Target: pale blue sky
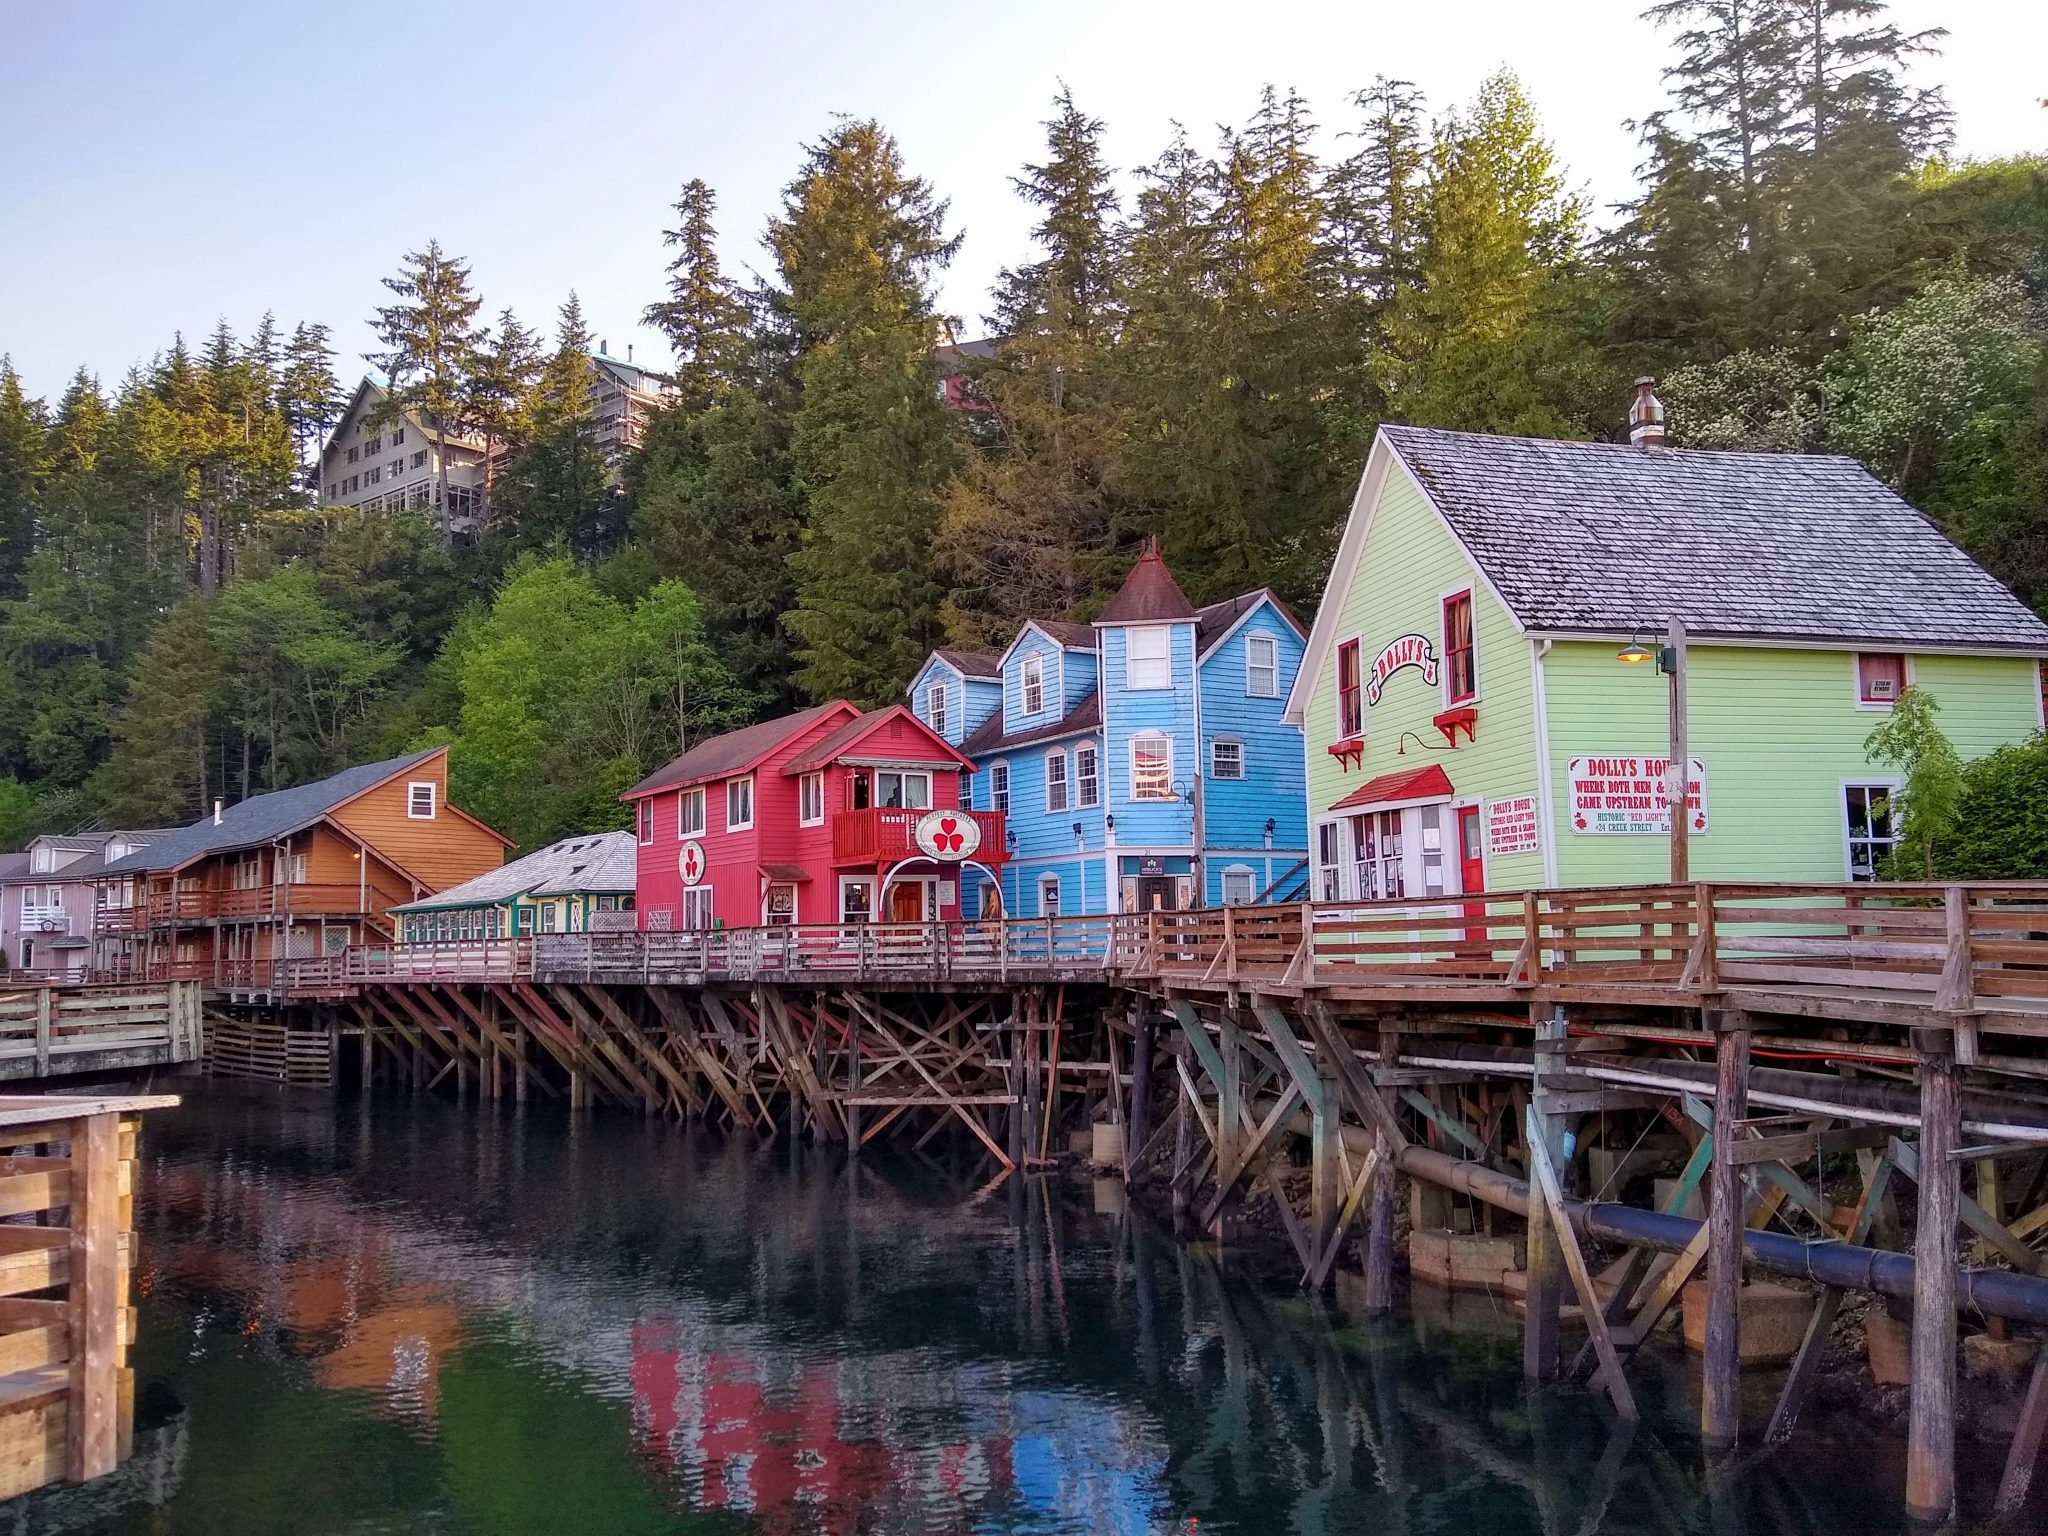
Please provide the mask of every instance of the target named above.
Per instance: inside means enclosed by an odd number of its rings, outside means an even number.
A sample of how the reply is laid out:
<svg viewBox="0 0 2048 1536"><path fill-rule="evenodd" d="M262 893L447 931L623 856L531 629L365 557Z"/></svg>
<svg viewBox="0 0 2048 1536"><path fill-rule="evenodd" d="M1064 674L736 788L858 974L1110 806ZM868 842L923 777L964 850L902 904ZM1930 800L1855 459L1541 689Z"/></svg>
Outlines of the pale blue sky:
<svg viewBox="0 0 2048 1536"><path fill-rule="evenodd" d="M81 362L111 383L182 328L196 342L222 314L243 334L265 310L333 325L344 376L358 370L380 277L430 237L469 259L490 313L509 303L531 324L551 325L558 302L574 286L598 335L645 361L666 355L636 317L662 285L661 227L679 182L699 174L720 191L724 254L735 271L764 264L758 235L800 153L837 111L878 116L899 137L910 165L948 197L967 242L945 285L946 306L976 335L994 272L1023 255L1028 216L1008 177L1041 147L1040 121L1060 78L1109 126L1108 154L1121 172L1152 159L1179 118L1205 144L1219 121L1242 121L1266 81L1301 90L1331 133L1346 124L1346 95L1381 72L1417 81L1437 108L1459 101L1503 61L1520 71L1575 178L1604 203L1627 191L1637 148L1621 123L1658 105L1665 41L1637 16L1641 0L1367 0L1138 3L704 5L622 1L303 5L290 0L0 0L0 339L33 391L54 395ZM1932 72L1950 88L1962 152L1986 156L2048 147L2047 6L2036 0L1896 0L1902 24L1949 26L1952 36Z"/></svg>

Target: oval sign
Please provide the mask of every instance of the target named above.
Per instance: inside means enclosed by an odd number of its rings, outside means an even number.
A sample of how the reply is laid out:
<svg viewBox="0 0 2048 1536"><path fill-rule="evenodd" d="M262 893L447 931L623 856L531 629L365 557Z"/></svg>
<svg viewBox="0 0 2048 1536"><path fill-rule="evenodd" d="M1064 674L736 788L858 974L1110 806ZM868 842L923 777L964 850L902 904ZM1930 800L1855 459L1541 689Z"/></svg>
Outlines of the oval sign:
<svg viewBox="0 0 2048 1536"><path fill-rule="evenodd" d="M979 848L981 837L980 826L969 813L957 810L934 810L922 817L915 826L914 839L918 847L926 856L941 862L960 862L972 858Z"/></svg>
<svg viewBox="0 0 2048 1536"><path fill-rule="evenodd" d="M682 843L679 853L678 865L681 878L685 887L695 887L702 881L708 871L708 863L701 843L692 840Z"/></svg>

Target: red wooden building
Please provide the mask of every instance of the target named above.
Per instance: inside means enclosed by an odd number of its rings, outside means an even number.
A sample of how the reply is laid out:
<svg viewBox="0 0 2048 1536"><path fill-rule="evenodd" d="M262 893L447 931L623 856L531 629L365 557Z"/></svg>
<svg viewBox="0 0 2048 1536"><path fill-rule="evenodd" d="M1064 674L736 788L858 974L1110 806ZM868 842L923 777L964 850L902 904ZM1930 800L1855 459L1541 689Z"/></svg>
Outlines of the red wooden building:
<svg viewBox="0 0 2048 1536"><path fill-rule="evenodd" d="M1006 854L1003 814L961 810L962 776L972 772L971 762L900 705L865 712L842 699L702 741L621 796L636 808L637 901L642 927L653 930L796 923L951 921L961 917L962 875L977 867L990 881Z"/></svg>

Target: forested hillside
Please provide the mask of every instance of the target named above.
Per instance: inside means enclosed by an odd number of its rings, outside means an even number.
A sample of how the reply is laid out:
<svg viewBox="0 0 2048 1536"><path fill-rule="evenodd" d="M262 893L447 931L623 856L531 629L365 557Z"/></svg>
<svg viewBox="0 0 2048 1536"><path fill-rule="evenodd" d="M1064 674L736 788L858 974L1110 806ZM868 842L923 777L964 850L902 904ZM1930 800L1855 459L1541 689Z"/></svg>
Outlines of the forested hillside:
<svg viewBox="0 0 2048 1536"><path fill-rule="evenodd" d="M765 235L773 271L754 289L719 269L713 189L689 180L675 203L669 271L648 273L647 317L672 343L679 394L613 488L590 432L588 338L574 294L543 331L487 304L487 279L430 241L363 283L395 400L508 449L479 535L451 540L423 514L322 508L307 469L360 373L314 317L167 343L148 367L35 400L0 363L0 848L39 830L183 820L205 806L427 741L451 742L455 796L529 846L570 830L623 825L617 790L700 734L811 698L892 699L932 645L1001 646L1026 615L1089 617L1151 533L1197 602L1263 583L1312 610L1373 429L1382 420L1566 437L1620 437L1632 377L1657 374L1679 444L1853 453L2040 608L2048 605L2048 156L1988 164L1950 158L1936 34L1902 35L1873 0L1665 0L1645 16L1673 45L1666 99L1640 102L1641 184L1626 207L1590 208L1512 73L1495 75L1471 102L1429 103L1406 81L1374 78L1348 100L1315 104L1269 88L1248 121L1210 140L1182 132L1130 177L1105 164L1096 104L1054 97L1042 156L1012 178L1037 215L1036 238L959 335L1003 338L976 374L977 409L948 410L939 383L937 284L961 234L881 123L842 119L805 147Z"/></svg>

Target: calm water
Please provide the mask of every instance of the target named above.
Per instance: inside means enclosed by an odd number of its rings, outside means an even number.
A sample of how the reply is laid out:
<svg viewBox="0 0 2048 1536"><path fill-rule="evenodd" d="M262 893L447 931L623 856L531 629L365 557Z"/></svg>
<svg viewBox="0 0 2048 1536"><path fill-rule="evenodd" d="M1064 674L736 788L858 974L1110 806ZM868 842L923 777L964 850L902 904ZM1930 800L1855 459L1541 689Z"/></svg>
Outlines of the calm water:
<svg viewBox="0 0 2048 1536"><path fill-rule="evenodd" d="M1681 1366L1638 1368L1647 1422L1620 1437L1583 1394L1522 1394L1514 1325L1486 1303L1413 1306L1386 1329L1233 1274L1133 1218L1098 1213L1087 1182L1044 1180L981 1191L969 1170L915 1157L844 1159L808 1148L719 1141L624 1118L466 1109L431 1100L355 1103L199 1084L183 1109L150 1118L145 1135L136 1458L114 1478L0 1507L0 1532L302 1533L1147 1532L1432 1533L1860 1532L1893 1528L1902 1476L1899 1447L1858 1427L1818 1423L1802 1447L1711 1487L1686 1428L1692 1390Z"/></svg>

